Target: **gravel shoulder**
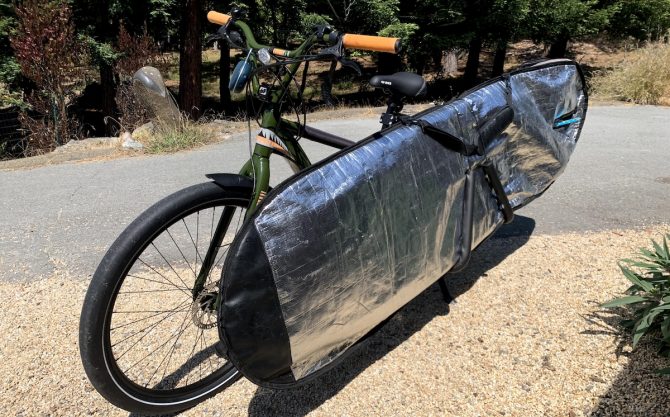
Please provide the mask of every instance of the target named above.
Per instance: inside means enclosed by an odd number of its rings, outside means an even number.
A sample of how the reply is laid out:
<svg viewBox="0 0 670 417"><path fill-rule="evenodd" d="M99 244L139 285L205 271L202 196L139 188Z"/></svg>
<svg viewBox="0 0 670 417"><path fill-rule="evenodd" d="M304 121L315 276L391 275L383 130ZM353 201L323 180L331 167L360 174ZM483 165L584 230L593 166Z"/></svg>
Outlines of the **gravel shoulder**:
<svg viewBox="0 0 670 417"><path fill-rule="evenodd" d="M451 278L450 286L458 301L447 307L436 288L429 289L400 313L338 368L319 380L301 388L284 392L261 389L244 380L212 399L187 412L184 416L295 416L368 415L391 416L421 415L460 416L670 416L670 380L651 373L662 364L655 358L653 346L643 346L633 353L615 326L617 319L597 306L622 292L627 286L617 267L617 260L630 256L637 248L670 231L670 226L655 226L640 230L495 238L485 243L475 254L469 269ZM0 333L4 335L0 348L0 405L4 415L31 416L128 415L108 405L89 385L79 361L77 341L78 315L87 284L81 277L60 273L45 280L27 283L1 283Z"/></svg>

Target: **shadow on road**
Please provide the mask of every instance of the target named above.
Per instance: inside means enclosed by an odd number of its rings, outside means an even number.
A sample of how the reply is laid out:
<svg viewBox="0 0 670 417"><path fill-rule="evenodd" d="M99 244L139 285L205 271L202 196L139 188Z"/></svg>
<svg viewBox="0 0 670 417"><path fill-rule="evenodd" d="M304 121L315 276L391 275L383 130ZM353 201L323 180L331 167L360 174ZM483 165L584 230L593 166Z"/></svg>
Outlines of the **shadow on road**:
<svg viewBox="0 0 670 417"><path fill-rule="evenodd" d="M248 411L250 417L263 417L272 415L289 416L304 416L318 407L335 395L367 368L393 350L435 318L449 313L449 307L444 301L436 284L406 306L374 335L364 342L340 364L321 378L295 389L284 391L280 391L258 388L250 403ZM535 220L517 215L515 222L502 228L492 239L508 239L508 245L491 245L487 242L474 253L470 264L465 271L450 276L448 283L450 291L455 298L469 290L488 271L496 266L511 254L527 243L535 227Z"/></svg>

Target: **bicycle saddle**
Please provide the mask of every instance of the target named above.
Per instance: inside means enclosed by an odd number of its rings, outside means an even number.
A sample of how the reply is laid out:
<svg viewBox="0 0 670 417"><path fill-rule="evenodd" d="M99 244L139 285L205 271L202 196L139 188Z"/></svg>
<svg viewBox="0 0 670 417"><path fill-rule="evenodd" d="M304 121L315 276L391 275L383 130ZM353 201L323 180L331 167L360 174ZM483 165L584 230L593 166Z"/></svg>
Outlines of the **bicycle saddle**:
<svg viewBox="0 0 670 417"><path fill-rule="evenodd" d="M425 80L418 74L406 72L399 72L392 75L382 75L374 76L370 81L370 85L376 88L380 88L391 91L395 95L410 97L418 97L424 95L427 91L427 85Z"/></svg>

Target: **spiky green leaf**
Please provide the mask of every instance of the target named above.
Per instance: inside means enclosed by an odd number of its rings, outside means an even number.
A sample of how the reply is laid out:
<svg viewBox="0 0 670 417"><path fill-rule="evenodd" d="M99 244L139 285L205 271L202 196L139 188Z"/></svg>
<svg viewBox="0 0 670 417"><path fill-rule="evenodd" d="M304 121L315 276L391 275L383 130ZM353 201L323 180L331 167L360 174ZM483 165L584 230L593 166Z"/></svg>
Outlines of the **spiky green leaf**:
<svg viewBox="0 0 670 417"><path fill-rule="evenodd" d="M622 265L619 265L625 277L635 285L647 292L652 292L654 289L653 285L647 282L642 279L630 269Z"/></svg>
<svg viewBox="0 0 670 417"><path fill-rule="evenodd" d="M601 305L601 307L606 308L611 308L640 303L644 302L649 301L647 298L639 296L628 296L624 297L610 301Z"/></svg>
<svg viewBox="0 0 670 417"><path fill-rule="evenodd" d="M654 240L652 240L652 243L656 252L656 255L660 258L667 258L668 256L668 254L661 245Z"/></svg>

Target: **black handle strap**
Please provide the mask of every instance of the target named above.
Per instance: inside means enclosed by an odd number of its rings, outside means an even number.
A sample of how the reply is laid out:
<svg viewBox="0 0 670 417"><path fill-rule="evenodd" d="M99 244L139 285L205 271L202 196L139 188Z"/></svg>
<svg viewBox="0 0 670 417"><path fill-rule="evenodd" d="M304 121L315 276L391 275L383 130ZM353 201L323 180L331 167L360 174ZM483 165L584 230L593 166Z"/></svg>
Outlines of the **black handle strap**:
<svg viewBox="0 0 670 417"><path fill-rule="evenodd" d="M468 144L459 138L423 120L409 120L404 123L418 126L422 129L423 133L429 136L446 148L455 152L459 153L464 156L469 156L480 155L479 150L477 146Z"/></svg>
<svg viewBox="0 0 670 417"><path fill-rule="evenodd" d="M496 196L503 214L505 224L511 223L514 218L514 212L500 179L498 172L490 161L484 158L484 146L470 145L459 138L422 120L405 119L401 121L406 124L419 126L425 134L433 139L449 150L456 152L464 156L479 156L483 159L466 173L462 227L462 233L459 251L459 258L451 272L457 272L463 270L468 264L471 256L473 233L475 169L482 169L487 177L490 185ZM495 132L503 131L510 123L514 113L510 110L506 112L501 112L501 117L495 117L490 127L484 128L485 137L493 136ZM443 287L443 292L448 299L448 292Z"/></svg>
<svg viewBox="0 0 670 417"><path fill-rule="evenodd" d="M497 197L499 203L502 207L503 215L505 220L505 224L510 224L514 219L514 211L510 203L507 195L502 184L497 171L491 163L482 167L489 180L491 186Z"/></svg>

